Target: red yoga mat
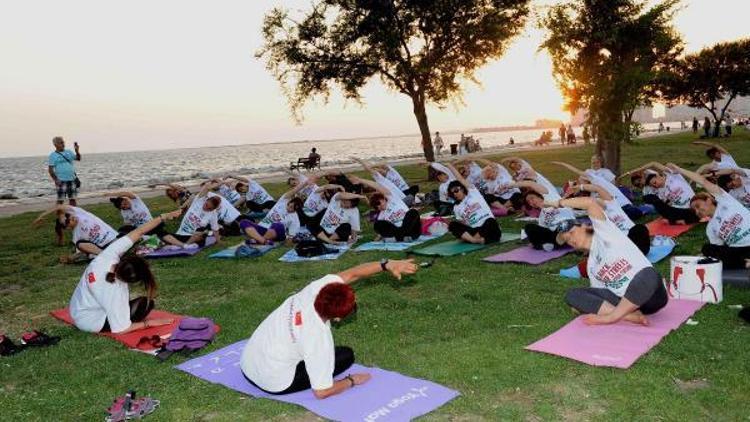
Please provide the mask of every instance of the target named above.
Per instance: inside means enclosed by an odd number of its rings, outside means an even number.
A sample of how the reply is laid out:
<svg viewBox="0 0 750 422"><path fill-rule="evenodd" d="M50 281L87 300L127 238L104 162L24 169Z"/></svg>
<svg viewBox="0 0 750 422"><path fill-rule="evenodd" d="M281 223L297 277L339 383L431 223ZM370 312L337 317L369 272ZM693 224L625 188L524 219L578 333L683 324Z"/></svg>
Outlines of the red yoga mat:
<svg viewBox="0 0 750 422"><path fill-rule="evenodd" d="M100 335L111 338L123 344L129 348L136 348L141 338L156 335L162 337L171 334L185 316L173 314L165 311L158 310L154 310L147 316L150 318L173 318L174 322L172 324L155 327L151 327L122 334L108 333L97 333ZM68 308L51 311L50 315L57 319L70 325L74 325L71 317ZM147 351L150 349L141 347L141 350ZM216 332L220 331L218 325L216 325Z"/></svg>
<svg viewBox="0 0 750 422"><path fill-rule="evenodd" d="M675 225L669 224L669 221L663 218L658 219L650 222L646 225L652 237L659 235L671 237L676 237L688 231L693 228L696 224L681 224Z"/></svg>

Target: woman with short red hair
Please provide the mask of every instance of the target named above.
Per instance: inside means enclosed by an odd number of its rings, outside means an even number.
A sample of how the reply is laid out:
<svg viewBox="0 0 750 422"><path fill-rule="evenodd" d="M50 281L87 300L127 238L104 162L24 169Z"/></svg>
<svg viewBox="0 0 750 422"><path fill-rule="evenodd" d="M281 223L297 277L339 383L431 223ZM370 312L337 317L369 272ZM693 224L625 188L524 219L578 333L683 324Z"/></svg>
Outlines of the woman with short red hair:
<svg viewBox="0 0 750 422"><path fill-rule="evenodd" d="M333 378L345 371L354 363L354 353L350 347L334 346L330 325L331 321L337 322L353 314L357 309L355 293L349 285L358 280L382 272L389 272L400 280L403 274L414 274L418 268L412 260L384 261L367 263L333 275L328 275L311 283L288 298L259 325L245 346L241 359L241 370L249 382L267 393L280 395L302 391L311 388L315 396L321 399L337 394L369 380L370 375L366 373L351 374L338 381Z"/></svg>

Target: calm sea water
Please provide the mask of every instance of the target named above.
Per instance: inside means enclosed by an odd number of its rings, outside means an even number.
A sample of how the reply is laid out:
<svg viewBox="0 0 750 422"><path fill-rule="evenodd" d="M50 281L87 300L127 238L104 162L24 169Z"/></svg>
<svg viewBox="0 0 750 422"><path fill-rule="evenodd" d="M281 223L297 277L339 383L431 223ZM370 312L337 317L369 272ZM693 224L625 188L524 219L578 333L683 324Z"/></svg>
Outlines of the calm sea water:
<svg viewBox="0 0 750 422"><path fill-rule="evenodd" d="M422 157L420 138L416 136L396 137L248 145L117 153L85 154L85 145L81 146L84 152L83 161L76 163L78 174L83 184L81 192L83 196L92 196L105 190L124 188L132 189L145 188L156 183L171 182L191 183L209 177L232 173L257 177L280 174L288 167L290 162L307 155L314 145L322 156L322 167L338 166L352 163L349 156L372 160L396 160ZM0 194L10 194L20 198L50 197L55 193L48 175L46 157L0 158L0 180L4 181L0 189ZM508 140L513 137L516 145L528 144L539 137L541 129L515 131L466 133L480 139L483 149L507 147ZM459 134L442 136L445 144L458 143ZM575 131L580 135L580 127Z"/></svg>

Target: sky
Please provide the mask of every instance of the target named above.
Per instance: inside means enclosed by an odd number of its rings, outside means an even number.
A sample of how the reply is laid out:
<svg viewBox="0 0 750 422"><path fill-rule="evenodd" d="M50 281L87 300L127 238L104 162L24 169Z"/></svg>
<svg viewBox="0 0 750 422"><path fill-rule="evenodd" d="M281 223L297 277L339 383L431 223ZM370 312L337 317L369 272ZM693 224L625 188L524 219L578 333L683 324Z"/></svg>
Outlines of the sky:
<svg viewBox="0 0 750 422"><path fill-rule="evenodd" d="M334 94L327 106L319 102L305 107L305 121L299 126L292 119L279 86L254 54L262 44L260 29L264 13L279 5L293 10L308 9L311 0L224 0L211 2L192 0L172 0L119 2L103 0L0 0L0 135L0 157L38 155L50 152L52 136L61 135L70 143L77 140L85 152L105 152L392 135L419 133L408 97L388 91L376 80L363 89L364 105L347 102ZM482 86L467 83L463 106L428 110L431 129L445 131L504 125L532 124L537 118L565 118L561 97L554 83L549 56L536 50L544 34L530 25L500 60L488 64L476 74ZM675 19L675 26L683 35L689 52L715 43L749 35L750 0L683 0L684 8ZM555 0L532 0L533 4L550 4Z"/></svg>

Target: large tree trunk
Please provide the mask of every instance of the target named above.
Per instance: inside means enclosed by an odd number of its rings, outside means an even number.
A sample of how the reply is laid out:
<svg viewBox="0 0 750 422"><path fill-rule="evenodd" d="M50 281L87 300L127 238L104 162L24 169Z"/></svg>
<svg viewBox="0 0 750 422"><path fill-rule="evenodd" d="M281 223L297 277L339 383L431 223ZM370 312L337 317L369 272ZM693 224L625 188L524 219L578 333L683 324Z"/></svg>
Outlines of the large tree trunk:
<svg viewBox="0 0 750 422"><path fill-rule="evenodd" d="M620 175L620 160L621 144L624 137L623 129L623 123L619 113L613 113L601 122L600 121L599 132L600 137L597 143L596 151L603 159L603 165L609 169L614 173Z"/></svg>
<svg viewBox="0 0 750 422"><path fill-rule="evenodd" d="M430 131L425 106L424 99L417 97L412 98L414 114L417 120L422 138L422 146L425 158L429 162L435 162L434 153L434 149L432 144Z"/></svg>

